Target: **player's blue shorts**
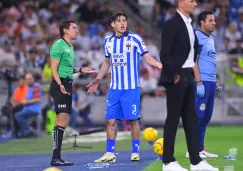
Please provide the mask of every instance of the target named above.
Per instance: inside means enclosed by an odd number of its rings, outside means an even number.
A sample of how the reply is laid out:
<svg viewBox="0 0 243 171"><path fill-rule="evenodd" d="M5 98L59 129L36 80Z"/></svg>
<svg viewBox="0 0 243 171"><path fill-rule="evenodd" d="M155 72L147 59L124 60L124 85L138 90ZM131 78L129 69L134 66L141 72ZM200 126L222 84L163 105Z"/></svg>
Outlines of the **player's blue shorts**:
<svg viewBox="0 0 243 171"><path fill-rule="evenodd" d="M106 110L105 119L107 120L111 119L124 120L122 119L129 120L138 120L140 117L140 88L136 88L138 89L122 90L116 90L110 89L108 93L106 104Z"/></svg>

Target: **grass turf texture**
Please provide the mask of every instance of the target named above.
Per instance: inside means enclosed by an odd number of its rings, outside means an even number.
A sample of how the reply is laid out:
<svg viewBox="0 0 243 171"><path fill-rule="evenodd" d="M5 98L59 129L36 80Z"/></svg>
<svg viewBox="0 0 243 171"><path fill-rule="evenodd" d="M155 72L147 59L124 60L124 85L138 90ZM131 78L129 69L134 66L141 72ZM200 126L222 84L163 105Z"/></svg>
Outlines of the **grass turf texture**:
<svg viewBox="0 0 243 171"><path fill-rule="evenodd" d="M235 166L234 171L243 171L243 127L227 127L219 126L217 127L209 127L207 130L206 139L206 143L205 145L208 150L219 155L219 158L213 159L206 159L209 163L220 168L220 170L224 170L224 166ZM0 144L0 154L29 154L48 153L52 153L52 144L51 135L46 135L42 138L32 139L20 139ZM189 159L185 159L185 154L187 149L186 144L185 137L183 129L179 129L177 133L175 152L175 157L184 168L189 168ZM104 142L84 143L78 143L79 145L86 146L92 146L92 149L79 149L73 150L73 149L62 151L65 152L96 152L105 150L105 140ZM126 139L118 141L116 151L127 151L131 150L131 143L130 136L126 134ZM228 149L234 147L238 149L237 157L237 161L227 161L223 160L223 156L228 155ZM162 165L162 161L156 161L143 170L146 171L156 171L161 170ZM141 143L140 150L146 150L153 148L148 146L141 136ZM63 144L63 148L72 146L72 140L69 140L70 143L66 144ZM161 130L159 130L159 138L163 135ZM84 138L87 138L87 136L80 136ZM157 158L155 155L155 160Z"/></svg>
<svg viewBox="0 0 243 171"><path fill-rule="evenodd" d="M208 150L210 152L218 154L219 156L218 158L210 159L206 159L206 161L214 166L219 168L220 171L223 171L225 166L234 166L234 171L242 171L243 169L243 127L209 127L207 130L205 142L205 146ZM176 145L175 150L175 156L176 158L182 166L188 169L190 164L189 159L185 158L185 154L187 149L186 147L186 143L185 139L184 132L180 129L177 135ZM229 154L229 148L233 148L234 147L238 149L237 153L237 157L235 161L231 161L223 160L223 156L225 156ZM161 170L162 166L162 162L160 161L156 161L150 165L146 168L145 167L144 171L156 171Z"/></svg>

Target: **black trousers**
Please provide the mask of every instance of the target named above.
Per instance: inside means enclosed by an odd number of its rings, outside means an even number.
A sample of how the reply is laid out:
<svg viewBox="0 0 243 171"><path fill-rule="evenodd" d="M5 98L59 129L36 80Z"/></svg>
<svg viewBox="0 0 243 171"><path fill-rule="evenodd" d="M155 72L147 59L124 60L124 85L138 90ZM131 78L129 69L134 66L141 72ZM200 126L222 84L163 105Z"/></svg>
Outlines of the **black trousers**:
<svg viewBox="0 0 243 171"><path fill-rule="evenodd" d="M198 118L196 113L195 104L195 85L192 74L192 68L188 68L186 69L182 69L182 71L180 74L180 81L176 84L168 84L164 85L166 89L167 116L166 118L164 130L164 150L163 163L169 163L175 161L174 152L175 140L176 134L180 119L181 116L186 137L188 151L190 155L191 164L197 164L202 160L199 156L199 151L198 124Z"/></svg>

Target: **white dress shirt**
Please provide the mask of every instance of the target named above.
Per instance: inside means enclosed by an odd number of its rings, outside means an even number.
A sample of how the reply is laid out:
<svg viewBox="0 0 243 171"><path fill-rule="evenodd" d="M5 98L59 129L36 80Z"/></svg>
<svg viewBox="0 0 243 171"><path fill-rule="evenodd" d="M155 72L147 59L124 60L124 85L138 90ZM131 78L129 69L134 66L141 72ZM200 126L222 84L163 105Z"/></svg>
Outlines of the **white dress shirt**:
<svg viewBox="0 0 243 171"><path fill-rule="evenodd" d="M194 67L195 63L194 62L194 48L195 36L192 25L191 26L192 19L190 17L188 18L182 14L178 9L177 11L181 16L186 25L188 31L190 42L190 51L187 59L183 65L182 68L190 68Z"/></svg>

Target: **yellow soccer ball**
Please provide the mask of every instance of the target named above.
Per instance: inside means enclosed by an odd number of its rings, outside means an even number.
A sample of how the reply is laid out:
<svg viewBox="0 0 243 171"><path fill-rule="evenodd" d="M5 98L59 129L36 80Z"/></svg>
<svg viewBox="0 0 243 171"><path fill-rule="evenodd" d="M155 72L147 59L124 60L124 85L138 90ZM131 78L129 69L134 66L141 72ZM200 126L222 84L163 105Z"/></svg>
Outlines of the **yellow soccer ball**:
<svg viewBox="0 0 243 171"><path fill-rule="evenodd" d="M155 142L153 147L154 151L155 154L159 156L163 156L163 146L164 140L165 139L161 138L159 139Z"/></svg>
<svg viewBox="0 0 243 171"><path fill-rule="evenodd" d="M53 167L49 167L51 168L47 168L42 171L63 171L61 169Z"/></svg>
<svg viewBox="0 0 243 171"><path fill-rule="evenodd" d="M147 128L143 131L143 136L145 141L149 142L153 142L156 141L157 137L158 139L158 134L157 130L151 127Z"/></svg>

